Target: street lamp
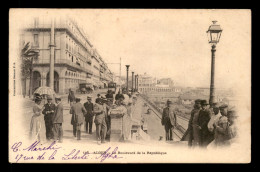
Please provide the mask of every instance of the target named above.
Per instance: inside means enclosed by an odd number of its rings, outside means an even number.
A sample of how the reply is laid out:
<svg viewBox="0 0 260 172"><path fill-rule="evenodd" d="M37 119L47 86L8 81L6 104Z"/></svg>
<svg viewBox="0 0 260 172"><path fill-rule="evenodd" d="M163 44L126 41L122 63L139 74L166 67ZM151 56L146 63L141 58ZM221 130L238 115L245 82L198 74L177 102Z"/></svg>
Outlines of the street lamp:
<svg viewBox="0 0 260 172"><path fill-rule="evenodd" d="M215 23L218 21L212 21L213 23L209 28L207 32L208 36L208 40L209 42L212 46L211 53L212 51L211 68L211 75L210 92L210 96L209 103L211 107L215 101L215 91L214 84L215 66L215 60L216 44L219 42L222 31L221 27Z"/></svg>
<svg viewBox="0 0 260 172"><path fill-rule="evenodd" d="M132 93L134 89L134 72L132 72Z"/></svg>
<svg viewBox="0 0 260 172"><path fill-rule="evenodd" d="M135 89L134 89L136 93L137 89L137 75L135 75Z"/></svg>
<svg viewBox="0 0 260 172"><path fill-rule="evenodd" d="M137 87L137 91L138 93L139 84L139 80L138 82L139 77L137 73L136 77L137 75L136 83Z"/></svg>
<svg viewBox="0 0 260 172"><path fill-rule="evenodd" d="M127 77L126 86L126 90L128 94L128 73L130 65L126 65Z"/></svg>

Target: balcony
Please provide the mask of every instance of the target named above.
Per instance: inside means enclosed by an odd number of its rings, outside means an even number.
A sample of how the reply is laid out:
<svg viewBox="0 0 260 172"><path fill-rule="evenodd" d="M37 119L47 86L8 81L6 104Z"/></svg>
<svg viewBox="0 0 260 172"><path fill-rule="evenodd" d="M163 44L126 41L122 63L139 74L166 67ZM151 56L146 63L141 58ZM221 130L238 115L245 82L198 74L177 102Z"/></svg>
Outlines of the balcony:
<svg viewBox="0 0 260 172"><path fill-rule="evenodd" d="M77 70L85 72L91 74L93 74L93 72L89 69L85 67L84 68L84 64L81 66L75 63L74 63L67 59L55 59L55 65L62 65L71 67ZM50 63L49 59L41 59L34 61L34 65L49 65ZM88 65L87 65L88 67L90 66Z"/></svg>

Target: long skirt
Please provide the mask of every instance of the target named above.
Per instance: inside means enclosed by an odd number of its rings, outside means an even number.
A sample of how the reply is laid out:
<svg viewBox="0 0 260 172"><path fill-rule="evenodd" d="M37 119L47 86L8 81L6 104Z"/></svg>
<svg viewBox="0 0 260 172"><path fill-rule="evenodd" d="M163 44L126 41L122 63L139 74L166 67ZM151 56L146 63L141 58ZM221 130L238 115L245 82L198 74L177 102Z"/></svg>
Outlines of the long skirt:
<svg viewBox="0 0 260 172"><path fill-rule="evenodd" d="M132 123L131 119L128 115L124 115L123 118L123 132L124 140L128 140L130 138L131 132Z"/></svg>
<svg viewBox="0 0 260 172"><path fill-rule="evenodd" d="M46 131L45 127L43 115L38 116L34 115L33 115L31 119L30 128L30 139L40 141L44 141L46 140L45 129Z"/></svg>

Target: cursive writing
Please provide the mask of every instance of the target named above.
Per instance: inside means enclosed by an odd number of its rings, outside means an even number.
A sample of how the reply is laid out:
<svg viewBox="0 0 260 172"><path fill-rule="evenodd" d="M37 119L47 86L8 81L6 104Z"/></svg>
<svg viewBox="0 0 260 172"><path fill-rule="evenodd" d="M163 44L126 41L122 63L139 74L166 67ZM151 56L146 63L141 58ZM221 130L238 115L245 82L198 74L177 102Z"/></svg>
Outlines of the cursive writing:
<svg viewBox="0 0 260 172"><path fill-rule="evenodd" d="M100 159L100 162L104 162L103 161L110 158L115 159L124 158L122 157L118 157L116 154L117 149L118 151L118 147L116 147L110 154L109 151L111 148L110 146L105 152L100 155L101 156L96 157L96 159Z"/></svg>
<svg viewBox="0 0 260 172"><path fill-rule="evenodd" d="M18 143L14 143L11 148L13 151L13 152L17 152L19 149L19 148L22 144L22 142L16 142Z"/></svg>
<svg viewBox="0 0 260 172"><path fill-rule="evenodd" d="M74 149L68 154L64 154L64 157L63 155L62 160L67 160L74 159L72 160L83 159L88 159L89 153L87 152L82 152L82 155L80 156L81 151L79 150Z"/></svg>
<svg viewBox="0 0 260 172"><path fill-rule="evenodd" d="M52 150L56 150L62 148L60 147L56 147L58 146L54 144L56 144L56 141L53 141L49 146L45 147L46 146L40 147L39 146L40 141L35 141L33 144L28 147L22 150L33 151L41 151Z"/></svg>

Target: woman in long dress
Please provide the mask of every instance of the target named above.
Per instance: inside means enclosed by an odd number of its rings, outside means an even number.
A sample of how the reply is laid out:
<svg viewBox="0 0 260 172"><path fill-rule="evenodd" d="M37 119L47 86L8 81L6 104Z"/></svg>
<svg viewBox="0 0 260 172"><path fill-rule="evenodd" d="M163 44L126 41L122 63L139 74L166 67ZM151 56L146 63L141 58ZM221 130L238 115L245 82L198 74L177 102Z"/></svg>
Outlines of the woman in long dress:
<svg viewBox="0 0 260 172"><path fill-rule="evenodd" d="M33 115L31 119L30 128L30 139L40 141L44 141L45 139L45 135L44 133L45 129L43 117L42 113L43 107L41 105L42 98L39 96L38 95L35 99L35 105L33 107Z"/></svg>
<svg viewBox="0 0 260 172"><path fill-rule="evenodd" d="M123 132L124 140L129 140L131 137L132 120L132 102L133 101L129 100L127 105L125 105L126 111L126 113L123 117Z"/></svg>

